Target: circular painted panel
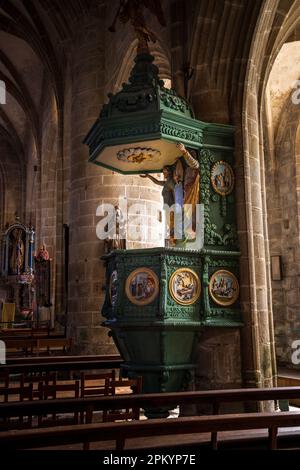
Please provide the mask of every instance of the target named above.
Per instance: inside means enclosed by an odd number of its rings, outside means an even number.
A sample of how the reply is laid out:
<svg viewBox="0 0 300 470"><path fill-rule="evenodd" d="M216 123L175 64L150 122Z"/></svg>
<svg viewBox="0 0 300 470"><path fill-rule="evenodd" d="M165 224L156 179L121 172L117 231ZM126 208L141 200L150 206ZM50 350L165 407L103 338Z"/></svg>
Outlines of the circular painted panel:
<svg viewBox="0 0 300 470"><path fill-rule="evenodd" d="M213 165L211 172L211 181L214 191L222 196L226 196L230 194L233 190L234 186L234 174L231 166L227 162L223 161L219 161Z"/></svg>
<svg viewBox="0 0 300 470"><path fill-rule="evenodd" d="M233 304L237 301L239 294L239 284L237 279L234 274L228 271L224 270L219 270L212 275L210 280L209 287L209 292L212 298L216 304L223 306L229 306Z"/></svg>
<svg viewBox="0 0 300 470"><path fill-rule="evenodd" d="M159 283L157 275L151 270L147 268L138 268L131 273L128 277L126 281L125 289L127 297L133 304L138 305L145 305L149 304L154 301L159 291Z"/></svg>
<svg viewBox="0 0 300 470"><path fill-rule="evenodd" d="M201 292L201 283L199 278L197 274L192 270L188 268L180 268L173 273L170 279L169 283L169 287L170 293L172 297L178 304L185 305L191 305L195 303L199 297Z"/></svg>

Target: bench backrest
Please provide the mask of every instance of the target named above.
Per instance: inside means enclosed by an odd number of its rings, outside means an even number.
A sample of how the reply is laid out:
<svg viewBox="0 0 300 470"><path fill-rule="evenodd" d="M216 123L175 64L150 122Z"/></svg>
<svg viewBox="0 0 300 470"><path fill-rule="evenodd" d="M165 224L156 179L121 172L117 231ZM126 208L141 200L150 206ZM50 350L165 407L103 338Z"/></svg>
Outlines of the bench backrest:
<svg viewBox="0 0 300 470"><path fill-rule="evenodd" d="M230 431L256 429L269 429L269 446L274 450L277 446L277 427L294 427L300 425L300 413L292 413L286 412L276 413L256 413L212 416L186 417L171 419L157 419L116 423L100 423L71 426L56 427L48 429L38 429L27 431L8 431L0 434L0 449L17 448L21 449L63 445L90 442L117 440L122 436L123 446L127 438L189 434L223 431Z"/></svg>

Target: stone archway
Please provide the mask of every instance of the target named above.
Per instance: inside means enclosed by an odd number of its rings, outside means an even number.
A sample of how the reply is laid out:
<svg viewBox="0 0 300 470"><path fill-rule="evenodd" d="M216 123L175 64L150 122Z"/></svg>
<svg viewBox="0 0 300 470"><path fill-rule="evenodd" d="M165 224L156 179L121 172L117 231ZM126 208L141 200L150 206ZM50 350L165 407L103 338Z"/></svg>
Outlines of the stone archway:
<svg viewBox="0 0 300 470"><path fill-rule="evenodd" d="M240 240L244 248L241 260L242 272L248 272L249 277L245 276L242 288L243 308L246 323L243 333L243 366L246 383L258 386L269 386L276 385L276 368L272 300L272 291L270 267L269 236L267 222L268 210L267 212L265 166L265 139L264 124L265 114L264 99L267 82L274 61L282 45L288 38L298 22L300 2L295 2L288 6L279 1L274 6L274 1L267 0L262 7L249 57L244 91L243 104L242 125L237 136L239 149L237 153L237 170L240 182L238 190L240 197L238 208L240 227Z"/></svg>
<svg viewBox="0 0 300 470"><path fill-rule="evenodd" d="M280 94L280 87L273 91L273 115L275 107L275 116L272 116L272 106L269 114L269 118L264 128L273 129L274 135L269 136L269 141L265 150L267 203L270 256L280 256L282 268L282 274L278 277L275 272L272 277L272 302L274 319L276 352L278 364L293 368L291 344L294 340L298 340L300 331L298 319L298 313L300 305L300 295L298 278L299 274L300 250L300 223L299 210L300 202L299 198L300 182L299 168L300 164L300 107L292 101L294 91ZM281 112L278 113L281 97L283 100Z"/></svg>
<svg viewBox="0 0 300 470"><path fill-rule="evenodd" d="M0 189L1 187L0 194L0 231L1 233L4 228L4 223L5 205L5 186L6 188L5 178L2 166L0 161Z"/></svg>

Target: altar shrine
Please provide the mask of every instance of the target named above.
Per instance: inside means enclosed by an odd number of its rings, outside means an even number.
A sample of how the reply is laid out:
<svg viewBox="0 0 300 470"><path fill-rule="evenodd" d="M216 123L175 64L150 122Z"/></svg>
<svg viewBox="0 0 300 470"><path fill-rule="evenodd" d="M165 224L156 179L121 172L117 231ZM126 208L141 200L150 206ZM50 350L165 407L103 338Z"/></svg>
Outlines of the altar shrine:
<svg viewBox="0 0 300 470"><path fill-rule="evenodd" d="M2 236L1 247L1 270L0 285L1 299L3 306L10 303L13 307L10 314L11 322L16 321L33 320L33 312L32 307L34 296L34 292L32 283L34 278L33 273L35 234L33 227L25 225L17 220L6 229ZM4 306L2 311L6 312Z"/></svg>

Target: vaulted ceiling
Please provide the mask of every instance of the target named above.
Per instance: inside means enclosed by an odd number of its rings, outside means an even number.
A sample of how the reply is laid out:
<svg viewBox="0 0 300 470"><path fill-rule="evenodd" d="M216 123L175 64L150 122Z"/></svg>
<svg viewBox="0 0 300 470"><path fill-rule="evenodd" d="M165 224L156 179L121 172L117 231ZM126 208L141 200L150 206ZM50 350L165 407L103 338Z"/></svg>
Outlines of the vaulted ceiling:
<svg viewBox="0 0 300 470"><path fill-rule="evenodd" d="M7 93L7 104L0 107L0 136L8 141L18 154L24 154L30 134L33 138L38 151L40 143L40 130L39 110L42 97L44 80L48 80L52 86L58 109L63 105L64 77L64 50L61 45L71 38L76 24L89 12L90 8L97 7L102 3L98 0L75 0L63 2L59 0L0 0L0 80L5 81Z"/></svg>
<svg viewBox="0 0 300 470"><path fill-rule="evenodd" d="M107 4L107 14L111 17L114 13L110 0L0 0L0 79L6 83L7 91L7 105L0 107L0 138L8 141L18 155L25 155L29 139L33 138L38 153L41 137L41 123L40 112L45 84L51 85L58 109L63 109L66 55L77 25L95 9ZM192 13L192 20L188 26L191 38L191 50L189 54L192 66L196 69L193 79L193 93L200 94L200 111L207 109L208 115L201 118L210 118L207 102L207 94L212 93L212 100L216 101L216 90L222 90L223 101L216 106L232 108L239 83L243 83L243 78L247 64L247 56L255 30L255 26L264 0L186 0L187 9ZM274 29L270 37L277 34L292 6L299 3L299 0L280 0L274 20ZM180 18L172 18L176 13L175 2L170 1L169 20L173 21L174 37L176 28L180 28Z"/></svg>

